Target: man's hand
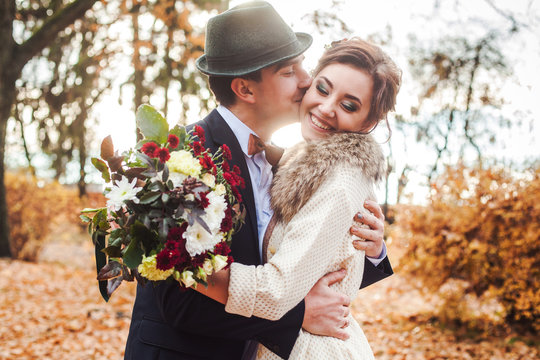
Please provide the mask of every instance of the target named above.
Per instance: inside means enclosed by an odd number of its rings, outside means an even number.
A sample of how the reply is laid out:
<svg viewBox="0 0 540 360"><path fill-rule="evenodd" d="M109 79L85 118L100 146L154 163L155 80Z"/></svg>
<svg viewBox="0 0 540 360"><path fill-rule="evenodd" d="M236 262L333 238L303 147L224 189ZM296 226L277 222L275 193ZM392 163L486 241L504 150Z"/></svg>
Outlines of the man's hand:
<svg viewBox="0 0 540 360"><path fill-rule="evenodd" d="M362 213L357 213L354 218L354 221L362 223L370 227L366 228L357 225L353 225L350 229L350 233L364 240L353 240L353 246L358 250L364 250L367 257L376 258L380 256L383 249L384 229L384 215L380 206L375 202L367 199L363 206L370 212L370 214Z"/></svg>
<svg viewBox="0 0 540 360"><path fill-rule="evenodd" d="M341 281L346 275L346 270L342 270L330 273L321 278L313 287L307 295L305 299L305 309L304 320L302 325L303 329L315 335L328 336L334 337L342 340L346 340L350 337L344 329L349 325L348 316L350 311L349 309L350 301L349 297L330 288L330 285Z"/></svg>

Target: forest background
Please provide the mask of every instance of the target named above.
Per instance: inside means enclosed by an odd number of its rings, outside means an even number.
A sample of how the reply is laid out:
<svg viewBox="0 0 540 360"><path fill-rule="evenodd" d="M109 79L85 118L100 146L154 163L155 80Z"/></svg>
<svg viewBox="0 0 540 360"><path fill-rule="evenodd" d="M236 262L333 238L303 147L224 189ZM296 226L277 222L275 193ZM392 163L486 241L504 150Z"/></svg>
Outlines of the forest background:
<svg viewBox="0 0 540 360"><path fill-rule="evenodd" d="M387 244L396 275L361 292L354 308L379 359L532 359L538 356L540 320L540 172L538 146L540 105L540 5L538 1L457 0L361 1L325 0L296 2L276 0L270 2L296 31L310 32L316 40L306 55L305 68L312 69L327 43L356 35L381 45L403 69L403 84L395 113L390 118L393 138L384 144L388 134L382 127L375 132L387 156L388 174L378 193L387 217ZM1 330L0 359L44 358L121 359L134 295L134 286L125 286L107 305L99 298L93 268L93 248L77 214L81 208L103 206L102 182L90 159L98 155L100 140L110 133L117 148L125 150L136 143L134 111L140 104L150 103L165 114L170 124L187 124L202 118L215 104L204 80L192 63L204 49L204 25L209 17L241 2L220 0L0 0L0 173L0 317L5 325ZM277 132L273 141L287 147L300 140L296 125Z"/></svg>

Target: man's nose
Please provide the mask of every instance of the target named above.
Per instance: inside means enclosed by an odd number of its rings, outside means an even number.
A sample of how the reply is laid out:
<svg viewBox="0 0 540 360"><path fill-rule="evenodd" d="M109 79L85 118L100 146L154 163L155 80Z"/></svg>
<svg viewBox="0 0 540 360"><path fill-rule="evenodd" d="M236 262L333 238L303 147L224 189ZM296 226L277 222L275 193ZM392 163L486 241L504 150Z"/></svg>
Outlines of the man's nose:
<svg viewBox="0 0 540 360"><path fill-rule="evenodd" d="M302 68L300 72L299 73L299 80L298 87L302 89L306 89L311 85L312 81L312 79L308 73Z"/></svg>

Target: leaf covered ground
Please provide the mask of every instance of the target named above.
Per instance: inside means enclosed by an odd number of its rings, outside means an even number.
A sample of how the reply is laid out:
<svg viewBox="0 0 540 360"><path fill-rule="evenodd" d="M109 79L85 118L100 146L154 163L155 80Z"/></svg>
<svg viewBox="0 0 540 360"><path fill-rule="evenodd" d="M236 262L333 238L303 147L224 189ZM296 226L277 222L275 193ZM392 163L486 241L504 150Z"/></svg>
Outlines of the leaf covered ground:
<svg viewBox="0 0 540 360"><path fill-rule="evenodd" d="M107 304L103 301L98 292L93 265L93 250L88 239L75 239L65 230L52 235L57 240L45 247L38 263L0 259L0 359L54 359L61 360L122 359L124 347L129 327L135 288L133 283L123 283ZM510 333L503 335L486 335L457 333L431 322L425 314L431 306L403 276L397 274L361 292L352 307L364 330L377 359L408 360L437 359L467 359L496 360L539 359L538 347Z"/></svg>

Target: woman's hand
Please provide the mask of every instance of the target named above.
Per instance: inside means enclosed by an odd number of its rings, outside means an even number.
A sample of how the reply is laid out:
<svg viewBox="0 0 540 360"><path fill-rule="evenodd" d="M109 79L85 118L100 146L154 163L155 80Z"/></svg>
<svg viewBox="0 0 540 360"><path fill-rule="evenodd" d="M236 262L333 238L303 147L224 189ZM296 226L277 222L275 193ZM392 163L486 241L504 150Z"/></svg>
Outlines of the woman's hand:
<svg viewBox="0 0 540 360"><path fill-rule="evenodd" d="M373 258L378 258L381 254L383 249L384 235L384 215L380 206L376 202L369 200L365 200L364 207L371 213L360 212L355 215L354 221L367 225L370 228L360 226L356 224L350 228L350 233L361 239L359 240L354 240L353 245L356 249L365 251L366 256Z"/></svg>

